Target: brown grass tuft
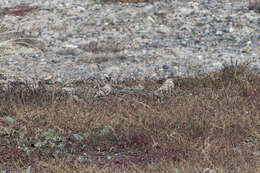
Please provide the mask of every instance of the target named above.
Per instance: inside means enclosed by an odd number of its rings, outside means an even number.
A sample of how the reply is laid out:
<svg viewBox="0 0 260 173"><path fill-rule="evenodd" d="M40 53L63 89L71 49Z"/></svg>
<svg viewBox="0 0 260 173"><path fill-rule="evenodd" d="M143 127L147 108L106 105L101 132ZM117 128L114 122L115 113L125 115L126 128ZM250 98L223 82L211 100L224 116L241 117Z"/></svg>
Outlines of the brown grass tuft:
<svg viewBox="0 0 260 173"><path fill-rule="evenodd" d="M260 170L260 156L259 152L260 144L260 75L250 71L246 65L227 66L221 71L202 76L186 78L174 77L175 87L174 92L163 97L141 94L130 95L125 93L110 95L100 98L91 98L74 100L72 95L63 91L57 86L52 90L47 89L45 84L39 84L39 88L33 88L26 84L17 82L9 84L9 88L0 90L0 168L24 171L29 169L33 172L113 172L117 171L134 172L201 172L205 171L228 172L256 172ZM154 89L161 85L163 81L133 81L120 82L121 85L130 87L140 83L146 89ZM98 84L93 81L92 85ZM91 85L90 81L86 82Z"/></svg>

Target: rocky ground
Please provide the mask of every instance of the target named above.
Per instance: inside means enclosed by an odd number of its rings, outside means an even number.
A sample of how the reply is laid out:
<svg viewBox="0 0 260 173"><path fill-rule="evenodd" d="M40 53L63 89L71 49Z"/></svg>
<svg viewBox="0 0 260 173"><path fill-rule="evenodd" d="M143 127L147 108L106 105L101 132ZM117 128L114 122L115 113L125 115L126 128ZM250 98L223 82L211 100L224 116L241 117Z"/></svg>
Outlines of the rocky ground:
<svg viewBox="0 0 260 173"><path fill-rule="evenodd" d="M211 72L222 68L224 64L239 63L250 63L250 67L256 71L260 72L260 34L260 20L259 13L252 8L257 6L254 0L246 1L229 0L221 1L216 0L144 2L140 3L127 3L81 0L56 0L52 1L38 0L34 1L26 0L22 5L12 0L1 3L0 16L1 20L0 39L0 70L1 84L11 80L18 80L33 82L40 80L51 82L69 83L76 80L87 80L93 78L103 81L109 79L115 81L122 81L132 79L163 79L173 76L188 76Z"/></svg>

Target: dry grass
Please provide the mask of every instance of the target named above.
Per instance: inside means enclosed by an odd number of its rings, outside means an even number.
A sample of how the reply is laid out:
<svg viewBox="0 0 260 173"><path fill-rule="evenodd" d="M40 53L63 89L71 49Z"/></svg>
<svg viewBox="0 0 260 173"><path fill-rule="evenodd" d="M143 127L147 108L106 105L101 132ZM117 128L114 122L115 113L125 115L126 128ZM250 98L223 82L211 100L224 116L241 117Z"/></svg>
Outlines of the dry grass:
<svg viewBox="0 0 260 173"><path fill-rule="evenodd" d="M207 75L190 78L173 78L176 86L174 92L162 97L154 95L136 94L123 94L111 95L101 98L86 98L75 100L72 95L64 92L58 87L48 90L44 84L39 84L39 88L31 88L29 84L16 82L10 83L7 89L0 87L0 168L20 172L52 172L56 173L91 172L145 172L158 173L215 172L260 172L260 74L255 74L244 65L238 66L227 66L221 71ZM23 15L38 8L21 5L17 7L1 9L0 15ZM131 87L140 84L146 89L154 89L159 87L164 81L136 81L132 80L116 84ZM29 40L24 39L17 42L27 45ZM97 85L97 82L81 81L90 85ZM84 97L84 92L78 94Z"/></svg>
<svg viewBox="0 0 260 173"><path fill-rule="evenodd" d="M192 78L173 78L176 86L174 92L164 97L140 94L132 95L124 94L112 95L98 99L94 98L76 100L69 94L64 93L58 88L52 91L46 90L45 86L41 85L37 89L21 83L10 83L9 88L5 90L0 89L0 164L1 168L32 172L151 172L213 172L260 172L260 156L260 75L252 72L245 66L226 66L222 71L203 76ZM126 81L121 85L130 86L140 83L147 89L158 87L163 81Z"/></svg>

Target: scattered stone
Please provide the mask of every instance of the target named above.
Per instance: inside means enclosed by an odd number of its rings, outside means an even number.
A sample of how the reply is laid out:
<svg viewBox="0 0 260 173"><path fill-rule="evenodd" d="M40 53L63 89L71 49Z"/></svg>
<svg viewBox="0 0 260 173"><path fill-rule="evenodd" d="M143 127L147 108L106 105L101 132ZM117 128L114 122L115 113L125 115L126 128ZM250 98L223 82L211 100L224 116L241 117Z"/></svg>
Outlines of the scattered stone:
<svg viewBox="0 0 260 173"><path fill-rule="evenodd" d="M260 10L260 0L248 0L248 8L251 10Z"/></svg>
<svg viewBox="0 0 260 173"><path fill-rule="evenodd" d="M56 52L58 55L67 55L65 56L70 55L75 56L79 55L82 51L80 49L76 48L64 48L66 49L61 49Z"/></svg>
<svg viewBox="0 0 260 173"><path fill-rule="evenodd" d="M99 80L106 79L105 75L108 74L112 81L122 81L130 79L165 79L175 76L194 76L201 72L206 73L219 70L219 64L230 64L231 58L239 64L246 62L251 62L249 66L259 70L260 64L259 33L260 28L259 21L259 14L254 11L244 10L244 1L227 0L220 3L216 0L180 1L159 1L136 3L110 3L94 1L85 1L81 3L74 1L67 1L61 4L59 0L42 3L42 0L23 0L27 5L20 4L15 0L1 1L0 15L1 19L0 30L0 59L1 73L4 73L7 79L22 78L27 81L35 76L35 71L41 80L50 75L52 81L66 83L77 79L86 80L93 77ZM259 8L259 0L248 0L248 7L254 9ZM8 39L12 39L18 46L13 44L7 45ZM22 14L16 16L10 13ZM33 12L29 11L37 7ZM198 59L200 55L204 59ZM250 45L245 44L250 41Z"/></svg>

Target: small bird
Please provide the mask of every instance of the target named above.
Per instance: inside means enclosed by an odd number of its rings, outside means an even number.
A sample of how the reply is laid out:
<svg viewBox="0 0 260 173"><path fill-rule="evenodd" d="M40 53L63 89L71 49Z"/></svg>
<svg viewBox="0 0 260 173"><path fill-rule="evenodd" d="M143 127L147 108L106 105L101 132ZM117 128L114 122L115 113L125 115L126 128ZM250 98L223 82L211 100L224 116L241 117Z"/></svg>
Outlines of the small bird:
<svg viewBox="0 0 260 173"><path fill-rule="evenodd" d="M109 95L113 90L113 87L109 84L107 84L99 90L96 94L95 97L101 97Z"/></svg>
<svg viewBox="0 0 260 173"><path fill-rule="evenodd" d="M154 94L159 95L163 93L168 93L172 92L172 90L174 87L175 86L173 80L172 79L168 79L162 84L163 85L154 92L156 93Z"/></svg>

